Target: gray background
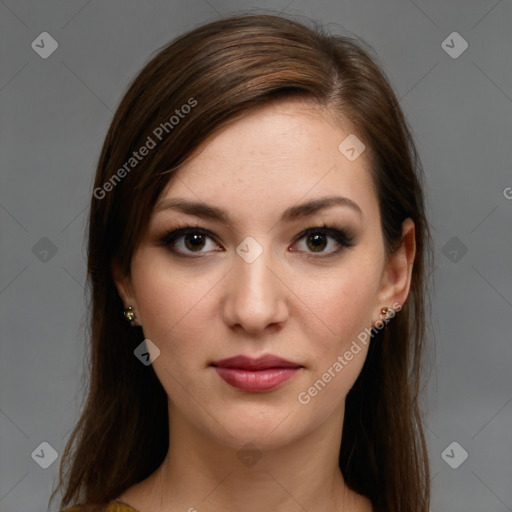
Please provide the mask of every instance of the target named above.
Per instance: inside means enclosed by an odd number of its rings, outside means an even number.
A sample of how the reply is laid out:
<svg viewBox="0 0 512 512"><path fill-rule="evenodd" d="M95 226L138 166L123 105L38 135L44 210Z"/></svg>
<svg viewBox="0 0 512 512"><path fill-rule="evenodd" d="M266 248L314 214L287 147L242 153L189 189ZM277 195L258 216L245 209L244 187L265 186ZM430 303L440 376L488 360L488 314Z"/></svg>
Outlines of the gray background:
<svg viewBox="0 0 512 512"><path fill-rule="evenodd" d="M110 118L128 84L154 51L185 30L235 11L250 9L303 15L328 23L331 30L356 33L373 46L399 97L414 132L426 174L429 206L436 246L436 266L431 278L436 287L430 336L436 359L428 390L427 432L432 471L432 512L512 511L512 381L511 376L512 250L511 237L512 205L512 61L512 3L508 0L453 1L364 0L316 2L295 0L257 2L220 0L158 1L47 1L9 0L0 2L0 162L1 268L0 281L2 358L0 364L0 511L5 512L44 511L56 478L59 460L43 470L30 455L45 441L60 454L81 405L84 344L85 221L95 165ZM454 440L470 455L461 466L453 470L440 455ZM44 60L30 45L45 30L58 42L58 49ZM470 46L457 58L450 57L441 44L455 30ZM460 459L461 447L448 452L451 463ZM447 41L454 51L461 50L460 41Z"/></svg>

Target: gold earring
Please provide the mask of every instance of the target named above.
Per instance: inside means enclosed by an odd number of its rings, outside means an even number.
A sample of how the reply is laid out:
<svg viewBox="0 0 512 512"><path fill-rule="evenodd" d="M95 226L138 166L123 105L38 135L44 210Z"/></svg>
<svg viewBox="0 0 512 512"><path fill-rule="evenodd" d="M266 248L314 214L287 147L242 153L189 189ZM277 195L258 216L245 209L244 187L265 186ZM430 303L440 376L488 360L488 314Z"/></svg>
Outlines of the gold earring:
<svg viewBox="0 0 512 512"><path fill-rule="evenodd" d="M135 314L131 306L129 306L123 310L123 314L125 318L130 324L132 327L135 326Z"/></svg>
<svg viewBox="0 0 512 512"><path fill-rule="evenodd" d="M384 316L384 321L386 321L387 322L391 317L392 319L392 314L391 316L392 311L389 307L385 306L386 307L381 308L381 316Z"/></svg>

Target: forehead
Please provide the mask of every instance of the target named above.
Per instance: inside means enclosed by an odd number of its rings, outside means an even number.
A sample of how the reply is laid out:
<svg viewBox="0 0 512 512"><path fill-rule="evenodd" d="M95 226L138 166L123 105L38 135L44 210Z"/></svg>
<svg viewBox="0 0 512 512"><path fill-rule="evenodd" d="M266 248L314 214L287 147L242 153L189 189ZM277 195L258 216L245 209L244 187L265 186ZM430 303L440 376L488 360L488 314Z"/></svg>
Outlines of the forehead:
<svg viewBox="0 0 512 512"><path fill-rule="evenodd" d="M368 165L368 156L366 150L355 160L350 160L339 146L351 133L349 124L334 120L326 111L302 100L286 100L266 105L233 122L211 137L186 164L172 174L169 182L161 195L160 199L180 197L216 205L237 215L257 215L276 216L293 203L309 200L328 195L337 194L347 197L358 204L371 215L378 206L374 187Z"/></svg>

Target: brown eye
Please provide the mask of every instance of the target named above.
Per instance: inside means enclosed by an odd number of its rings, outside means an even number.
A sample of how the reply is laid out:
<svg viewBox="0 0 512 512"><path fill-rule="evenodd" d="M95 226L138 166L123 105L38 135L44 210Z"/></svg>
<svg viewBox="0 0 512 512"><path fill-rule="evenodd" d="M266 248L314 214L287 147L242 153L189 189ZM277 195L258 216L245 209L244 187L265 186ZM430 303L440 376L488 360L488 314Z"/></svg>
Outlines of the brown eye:
<svg viewBox="0 0 512 512"><path fill-rule="evenodd" d="M191 233L184 236L184 241L185 245L189 250L194 251L198 249L202 249L205 245L205 235Z"/></svg>
<svg viewBox="0 0 512 512"><path fill-rule="evenodd" d="M299 251L308 254L316 253L321 257L334 255L346 248L354 246L354 236L347 231L342 230L332 227L324 226L309 229L301 233L296 239L299 244ZM300 247L303 243L303 248Z"/></svg>
<svg viewBox="0 0 512 512"><path fill-rule="evenodd" d="M213 237L209 232L199 227L188 226L172 229L160 239L160 243L178 256L185 256L193 257L192 252L199 256L203 256L210 252L222 250Z"/></svg>
<svg viewBox="0 0 512 512"><path fill-rule="evenodd" d="M310 249L314 252L322 252L327 245L327 237L323 234L318 233L307 236L308 243L307 244Z"/></svg>

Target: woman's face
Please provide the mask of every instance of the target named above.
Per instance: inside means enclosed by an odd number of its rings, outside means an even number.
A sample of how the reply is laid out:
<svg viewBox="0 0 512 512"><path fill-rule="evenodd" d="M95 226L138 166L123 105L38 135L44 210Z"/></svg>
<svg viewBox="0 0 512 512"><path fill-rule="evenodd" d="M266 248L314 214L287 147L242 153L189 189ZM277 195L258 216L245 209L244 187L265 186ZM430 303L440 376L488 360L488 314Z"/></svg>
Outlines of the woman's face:
<svg viewBox="0 0 512 512"><path fill-rule="evenodd" d="M266 105L235 122L211 139L202 151L175 173L158 200L144 238L133 257L130 278L115 278L125 306L132 305L145 336L161 351L152 364L169 398L170 419L235 448L250 442L260 447L271 447L295 440L331 422L342 425L345 398L362 368L370 342L369 329L378 321L381 307L402 304L408 292L410 266L403 251L386 261L377 198L369 172L366 151L354 159L361 147L354 145L353 135L318 109L297 100ZM169 231L188 226L193 229L172 235ZM270 360L275 356L289 363Z"/></svg>

